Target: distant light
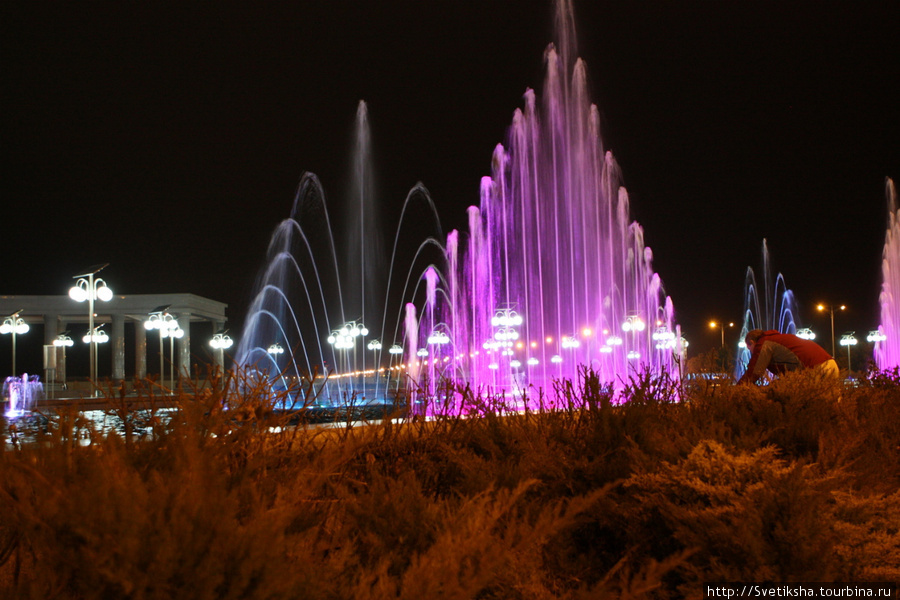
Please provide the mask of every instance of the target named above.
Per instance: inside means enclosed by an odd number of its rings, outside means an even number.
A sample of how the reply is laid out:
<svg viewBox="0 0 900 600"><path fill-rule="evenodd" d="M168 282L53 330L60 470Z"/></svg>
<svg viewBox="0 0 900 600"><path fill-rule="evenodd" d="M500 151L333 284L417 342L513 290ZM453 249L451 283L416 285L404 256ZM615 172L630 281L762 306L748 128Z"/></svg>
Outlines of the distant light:
<svg viewBox="0 0 900 600"><path fill-rule="evenodd" d="M856 345L858 342L857 338L851 333L848 334L844 334L841 338L839 342L840 346L849 346Z"/></svg>
<svg viewBox="0 0 900 600"><path fill-rule="evenodd" d="M867 337L867 341L870 343L881 342L886 340L887 336L882 332L878 330L870 331Z"/></svg>

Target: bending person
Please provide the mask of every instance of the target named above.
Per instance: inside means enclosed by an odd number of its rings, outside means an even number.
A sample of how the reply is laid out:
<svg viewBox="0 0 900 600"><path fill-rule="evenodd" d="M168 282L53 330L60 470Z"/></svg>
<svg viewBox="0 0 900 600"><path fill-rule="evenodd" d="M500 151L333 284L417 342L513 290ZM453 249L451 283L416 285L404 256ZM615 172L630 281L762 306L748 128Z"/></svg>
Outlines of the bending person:
<svg viewBox="0 0 900 600"><path fill-rule="evenodd" d="M745 337L745 344L751 355L746 371L737 383L755 383L766 376L767 371L774 375L782 374L788 371L806 368L812 368L837 379L839 370L835 360L820 346L812 341L803 339L791 334L783 334L774 330L764 331L758 329L749 331Z"/></svg>

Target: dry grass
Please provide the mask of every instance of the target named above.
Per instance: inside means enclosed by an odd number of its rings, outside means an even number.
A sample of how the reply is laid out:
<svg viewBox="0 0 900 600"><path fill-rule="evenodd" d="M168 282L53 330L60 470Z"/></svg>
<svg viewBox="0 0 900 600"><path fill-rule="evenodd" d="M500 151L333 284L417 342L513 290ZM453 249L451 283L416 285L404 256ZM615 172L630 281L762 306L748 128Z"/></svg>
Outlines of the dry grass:
<svg viewBox="0 0 900 600"><path fill-rule="evenodd" d="M112 408L134 426L121 433L100 433L77 414L60 415L34 444L4 444L0 469L0 598L356 598L480 598L543 599L700 597L700 582L714 580L900 581L900 389L897 373L879 373L836 399L826 382L803 374L787 377L764 389L732 386L685 390L670 380L637 373L619 396L612 397L591 372L559 385L562 408L499 416L501 400L460 391L467 414L363 427L291 427L263 386L243 385L237 399L204 389L183 394L171 421L152 413L132 414L124 404Z"/></svg>

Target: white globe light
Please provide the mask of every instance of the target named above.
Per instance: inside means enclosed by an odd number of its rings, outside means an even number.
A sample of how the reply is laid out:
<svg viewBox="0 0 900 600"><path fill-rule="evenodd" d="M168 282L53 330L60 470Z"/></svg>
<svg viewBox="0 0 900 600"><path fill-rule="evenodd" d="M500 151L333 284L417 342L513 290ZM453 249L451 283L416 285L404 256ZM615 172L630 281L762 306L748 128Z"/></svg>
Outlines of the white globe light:
<svg viewBox="0 0 900 600"><path fill-rule="evenodd" d="M30 328L28 324L24 322L21 322L17 324L16 329L16 333L19 334L23 334L29 331Z"/></svg>
<svg viewBox="0 0 900 600"><path fill-rule="evenodd" d="M369 331L367 328L363 327L359 330L360 335L365 336L367 336L369 332Z"/></svg>
<svg viewBox="0 0 900 600"><path fill-rule="evenodd" d="M113 297L113 293L111 289L104 284L97 288L96 295L99 300L106 302L110 301Z"/></svg>
<svg viewBox="0 0 900 600"><path fill-rule="evenodd" d="M87 298L87 293L83 287L77 285L70 288L69 293L70 298L78 302L84 302Z"/></svg>
<svg viewBox="0 0 900 600"><path fill-rule="evenodd" d="M0 327L0 334L7 334L11 332L12 330L12 326L8 323L10 322L4 322Z"/></svg>
<svg viewBox="0 0 900 600"><path fill-rule="evenodd" d="M154 329L155 325L155 322L151 320L146 320L148 321L144 321L143 325L146 330L150 330Z"/></svg>

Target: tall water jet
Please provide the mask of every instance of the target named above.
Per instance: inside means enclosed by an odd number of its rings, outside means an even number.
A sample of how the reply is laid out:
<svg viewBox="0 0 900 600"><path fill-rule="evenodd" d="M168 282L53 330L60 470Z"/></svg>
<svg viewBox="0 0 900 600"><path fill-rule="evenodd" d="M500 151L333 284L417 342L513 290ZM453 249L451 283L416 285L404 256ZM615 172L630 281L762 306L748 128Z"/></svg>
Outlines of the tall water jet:
<svg viewBox="0 0 900 600"><path fill-rule="evenodd" d="M383 267L379 206L376 201L371 152L371 134L368 118L368 109L365 101L360 101L357 109L350 193L345 213L347 217L345 268L346 272L343 288L345 292L345 308L350 316L374 331L381 324L376 322L382 293Z"/></svg>
<svg viewBox="0 0 900 600"><path fill-rule="evenodd" d="M773 267L766 239L762 241L762 264L761 277L757 278L754 268L748 266L745 278L743 320L736 354L735 373L737 378L743 374L751 354L744 345L743 341L749 331L755 329L776 330L782 333L797 334L797 323L795 317L798 311L793 292L787 288L784 277L780 272L776 273Z"/></svg>
<svg viewBox="0 0 900 600"><path fill-rule="evenodd" d="M381 235L372 179L370 137L366 104L360 101L357 111L350 189L343 205L348 218L341 236L334 236L324 191L315 175L306 172L301 180L289 218L277 227L271 238L264 269L259 278L235 359L236 364L262 373L277 386L288 388L317 374L339 373L343 376L325 384L321 397L331 403L365 393L362 374L366 361L365 337L382 324L365 322L378 317L375 299L380 295ZM340 262L337 245L347 250ZM270 351L277 346L288 351L282 354Z"/></svg>
<svg viewBox="0 0 900 600"><path fill-rule="evenodd" d="M458 286L449 292L454 306L448 320L465 363L456 372L468 383L505 390L519 390L529 386L549 389L556 378L577 378L579 366L588 364L608 383L624 380L632 370L647 368L658 371L672 368L680 340L671 300L664 293L660 279L652 268L652 252L644 244L642 227L629 219L629 199L614 157L603 149L598 108L589 101L585 63L575 57L575 29L570 1L557 2L558 47L552 44L545 52L546 75L542 103L530 88L524 95L524 108L515 111L506 146L498 145L494 151L491 176L482 180L480 205L469 209L469 236L464 258L459 261Z"/></svg>
<svg viewBox="0 0 900 600"><path fill-rule="evenodd" d="M877 336L870 336L875 338L875 353L876 363L879 369L891 369L900 366L900 303L900 242L900 209L897 202L897 192L892 179L886 178L886 194L888 205L888 225L883 253L882 266L883 283L879 299L881 310L881 324Z"/></svg>

